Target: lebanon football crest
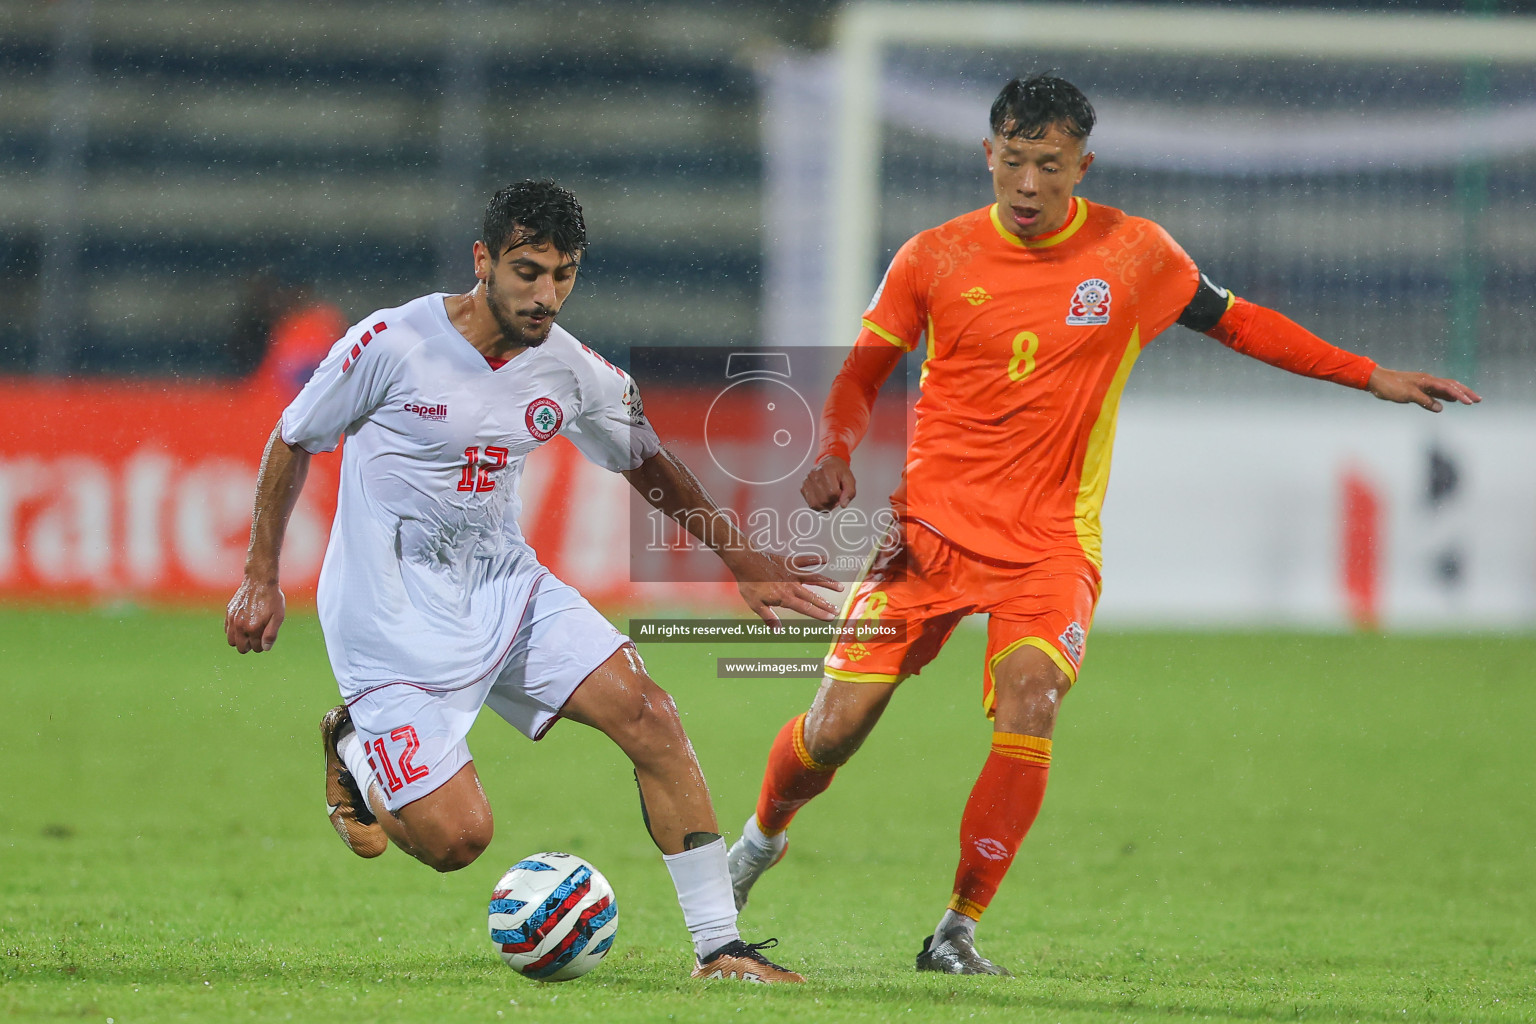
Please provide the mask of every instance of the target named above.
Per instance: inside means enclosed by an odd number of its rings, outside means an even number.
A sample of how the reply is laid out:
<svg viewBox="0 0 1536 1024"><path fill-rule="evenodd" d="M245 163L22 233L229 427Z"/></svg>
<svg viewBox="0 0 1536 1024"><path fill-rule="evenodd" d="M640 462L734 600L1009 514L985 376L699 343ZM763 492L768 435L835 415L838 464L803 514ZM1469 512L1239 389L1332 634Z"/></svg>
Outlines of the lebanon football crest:
<svg viewBox="0 0 1536 1024"><path fill-rule="evenodd" d="M555 401L546 397L541 397L530 403L525 414L525 424L530 434L538 441L547 441L556 434L563 422L563 411Z"/></svg>

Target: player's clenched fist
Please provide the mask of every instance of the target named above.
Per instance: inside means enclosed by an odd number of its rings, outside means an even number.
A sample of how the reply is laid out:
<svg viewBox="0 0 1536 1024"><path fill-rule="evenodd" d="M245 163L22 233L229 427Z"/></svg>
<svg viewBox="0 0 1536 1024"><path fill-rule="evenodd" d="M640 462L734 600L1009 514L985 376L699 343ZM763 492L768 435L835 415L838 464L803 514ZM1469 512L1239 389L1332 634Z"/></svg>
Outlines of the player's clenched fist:
<svg viewBox="0 0 1536 1024"><path fill-rule="evenodd" d="M801 486L801 493L808 506L817 511L826 511L847 506L856 495L856 483L854 475L848 463L837 456L827 456L806 477Z"/></svg>
<svg viewBox="0 0 1536 1024"><path fill-rule="evenodd" d="M246 577L227 607L225 624L228 643L243 654L254 651L260 653L272 649L285 614L285 597L276 583L257 583Z"/></svg>

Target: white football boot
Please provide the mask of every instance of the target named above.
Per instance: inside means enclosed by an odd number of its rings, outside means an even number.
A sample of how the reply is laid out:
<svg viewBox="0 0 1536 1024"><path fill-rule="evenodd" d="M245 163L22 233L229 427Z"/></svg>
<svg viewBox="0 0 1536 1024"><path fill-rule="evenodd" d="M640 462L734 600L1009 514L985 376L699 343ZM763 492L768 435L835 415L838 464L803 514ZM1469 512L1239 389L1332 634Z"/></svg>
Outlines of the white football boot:
<svg viewBox="0 0 1536 1024"><path fill-rule="evenodd" d="M967 934L958 931L945 934L939 942L934 943L935 935L924 937L922 948L916 958L916 970L962 975L992 975L1012 977L1012 973L1005 968L990 961L976 950L972 938Z"/></svg>
<svg viewBox="0 0 1536 1024"><path fill-rule="evenodd" d="M787 831L771 836L764 836L759 828L754 814L744 825L742 835L730 848L727 856L735 903L738 912L746 905L751 888L762 875L786 856L788 842Z"/></svg>

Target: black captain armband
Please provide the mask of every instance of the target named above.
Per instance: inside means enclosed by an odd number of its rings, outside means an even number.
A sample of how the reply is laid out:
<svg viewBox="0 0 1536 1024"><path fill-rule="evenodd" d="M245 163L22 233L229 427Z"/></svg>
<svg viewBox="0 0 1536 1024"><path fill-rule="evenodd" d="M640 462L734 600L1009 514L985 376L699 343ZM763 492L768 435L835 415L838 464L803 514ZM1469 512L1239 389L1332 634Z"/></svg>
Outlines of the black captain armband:
<svg viewBox="0 0 1536 1024"><path fill-rule="evenodd" d="M1216 285L1202 272L1195 295L1175 322L1194 331L1204 333L1214 328L1235 300L1235 296L1227 290Z"/></svg>

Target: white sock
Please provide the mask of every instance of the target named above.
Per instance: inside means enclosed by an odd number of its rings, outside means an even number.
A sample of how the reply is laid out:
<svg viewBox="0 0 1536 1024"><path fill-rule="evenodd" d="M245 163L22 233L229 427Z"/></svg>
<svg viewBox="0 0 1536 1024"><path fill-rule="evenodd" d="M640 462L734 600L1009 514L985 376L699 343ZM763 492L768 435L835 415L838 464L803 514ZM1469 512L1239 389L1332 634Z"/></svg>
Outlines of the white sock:
<svg viewBox="0 0 1536 1024"><path fill-rule="evenodd" d="M721 946L740 938L736 926L737 916L723 839L717 839L707 845L675 854L662 856L672 878L697 957L701 959Z"/></svg>
<svg viewBox="0 0 1536 1024"><path fill-rule="evenodd" d="M746 822L742 830L742 838L750 844L765 852L777 852L787 840L787 830L770 837L761 831L755 812Z"/></svg>
<svg viewBox="0 0 1536 1024"><path fill-rule="evenodd" d="M338 752L357 785L363 794L365 801L368 801L368 791L375 777L373 769L370 765L367 752L354 729L348 728L337 743Z"/></svg>
<svg viewBox="0 0 1536 1024"><path fill-rule="evenodd" d="M967 938L974 940L974 931L977 923L974 919L947 908L934 932L934 944L937 945L948 937L961 933Z"/></svg>

